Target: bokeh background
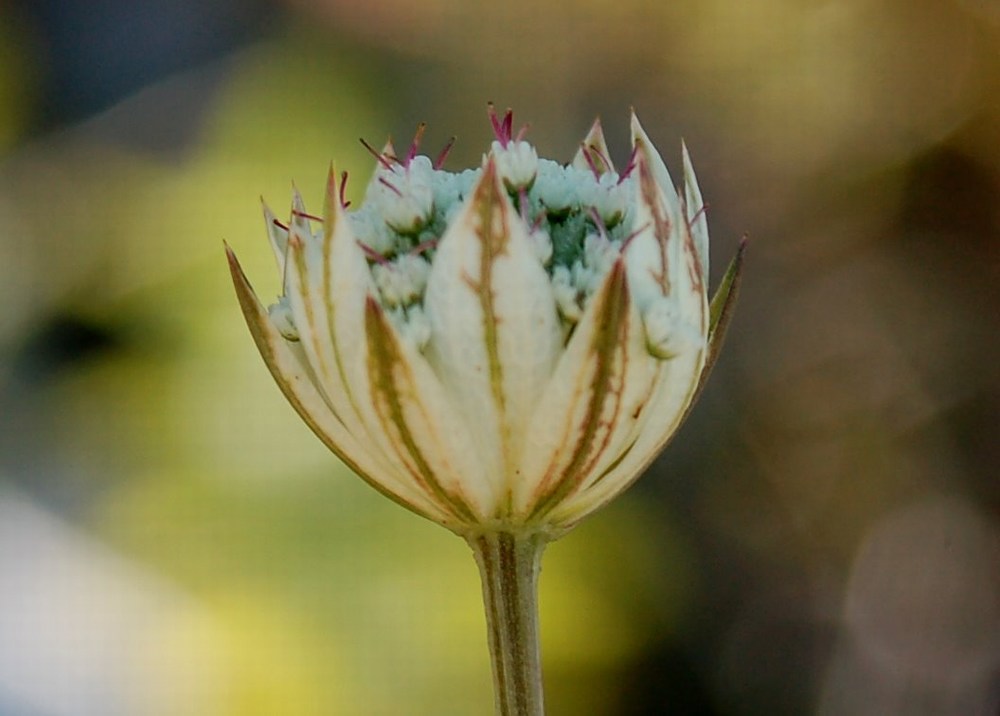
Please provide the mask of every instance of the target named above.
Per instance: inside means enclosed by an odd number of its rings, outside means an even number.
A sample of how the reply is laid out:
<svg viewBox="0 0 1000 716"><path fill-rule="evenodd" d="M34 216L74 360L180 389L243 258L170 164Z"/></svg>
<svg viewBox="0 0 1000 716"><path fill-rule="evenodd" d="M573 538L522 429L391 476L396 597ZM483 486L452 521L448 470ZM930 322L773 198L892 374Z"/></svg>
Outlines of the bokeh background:
<svg viewBox="0 0 1000 716"><path fill-rule="evenodd" d="M670 165L678 167L681 136L688 141L708 203L715 281L745 232L752 238L743 294L726 350L697 410L667 452L631 492L548 550L542 581L543 642L549 711L554 716L638 716L652 714L982 715L1000 713L1000 317L1000 4L994 0L567 0L476 3L458 0L7 0L0 5L0 708L2 716L235 716L488 714L492 697L477 574L465 544L378 497L328 455L283 401L250 342L226 274L221 241L233 244L263 298L279 291L257 197L283 208L293 179L315 206L331 159L352 170L355 201L373 163L356 139L408 138L419 121L427 120L429 151L459 135L449 166L473 165L491 137L484 104L512 105L544 155L569 158L595 115L602 116L616 158L627 155L627 111L633 104Z"/></svg>

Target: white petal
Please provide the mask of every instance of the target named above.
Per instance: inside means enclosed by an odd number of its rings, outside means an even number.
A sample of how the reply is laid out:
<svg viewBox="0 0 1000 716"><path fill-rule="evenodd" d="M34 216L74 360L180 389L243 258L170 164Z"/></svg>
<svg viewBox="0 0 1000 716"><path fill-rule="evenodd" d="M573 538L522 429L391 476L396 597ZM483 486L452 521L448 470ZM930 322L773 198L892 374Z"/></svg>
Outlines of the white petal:
<svg viewBox="0 0 1000 716"><path fill-rule="evenodd" d="M284 279L285 273L285 260L287 249L288 235L288 231L280 226L275 216L262 198L261 201L269 240L278 268L279 273Z"/></svg>
<svg viewBox="0 0 1000 716"><path fill-rule="evenodd" d="M640 123L634 111L631 116L631 124L632 144L648 161L655 181L664 195L665 199L670 206L676 205L680 202L673 182L662 158Z"/></svg>
<svg viewBox="0 0 1000 716"><path fill-rule="evenodd" d="M682 150L684 166L684 183L686 216L698 255L702 275L707 280L709 273L709 238L707 218L707 212L686 145L682 143Z"/></svg>
<svg viewBox="0 0 1000 716"><path fill-rule="evenodd" d="M422 355L410 343L402 338L375 299L369 297L365 307L368 378L372 404L385 436L415 482L433 499L453 515L452 524L476 524L496 516L497 502L496 484L483 476L480 456L469 429L453 406L437 377Z"/></svg>
<svg viewBox="0 0 1000 716"><path fill-rule="evenodd" d="M686 224L682 224L682 239L677 243L682 247L680 261L675 261L670 276L672 290L670 296L659 299L673 301L678 319L683 322L678 331L683 334L673 342L674 352L670 358L659 361L656 383L651 389L650 403L643 422L637 423L635 431L626 445L625 454L603 474L557 506L549 517L553 522L567 527L601 506L627 488L656 457L679 427L696 392L699 377L703 368L707 349L708 317L707 298L697 270L697 258Z"/></svg>
<svg viewBox="0 0 1000 716"><path fill-rule="evenodd" d="M296 194L290 232L287 266L287 291L304 356L313 372L317 389L354 438L362 442L396 474L404 475L410 486L426 494L426 487L414 476L406 459L396 448L376 412L368 376L368 345L365 339L367 301L374 292L368 266L337 196L335 172L331 169L327 185L322 242L313 239L301 198Z"/></svg>
<svg viewBox="0 0 1000 716"><path fill-rule="evenodd" d="M694 396L704 359L704 350L679 355L663 363L651 396L646 419L634 437L634 442L619 456L620 460L587 487L560 503L549 516L550 522L567 528L604 505L630 486L659 454L679 427L688 406Z"/></svg>
<svg viewBox="0 0 1000 716"><path fill-rule="evenodd" d="M522 477L515 499L516 512L524 519L549 521L545 514L601 474L618 456L627 444L637 422L643 419L650 390L659 367L657 361L647 353L639 312L631 298L624 265L621 261L615 263L589 304L543 394L532 422L521 471Z"/></svg>
<svg viewBox="0 0 1000 716"><path fill-rule="evenodd" d="M256 297L231 250L227 246L227 255L235 288L250 331L264 360L283 393L305 422L327 447L355 472L380 492L421 515L440 522L448 517L403 475L397 473L377 457L377 451L372 451L368 445L354 438L332 411L315 386L308 366L297 356L270 321L265 310Z"/></svg>
<svg viewBox="0 0 1000 716"><path fill-rule="evenodd" d="M432 330L427 352L429 361L474 434L484 473L500 484L512 478L512 470L521 451L527 424L561 349L562 337L550 281L536 256L528 231L507 198L493 162L489 161L471 197L440 241L428 282L424 305Z"/></svg>

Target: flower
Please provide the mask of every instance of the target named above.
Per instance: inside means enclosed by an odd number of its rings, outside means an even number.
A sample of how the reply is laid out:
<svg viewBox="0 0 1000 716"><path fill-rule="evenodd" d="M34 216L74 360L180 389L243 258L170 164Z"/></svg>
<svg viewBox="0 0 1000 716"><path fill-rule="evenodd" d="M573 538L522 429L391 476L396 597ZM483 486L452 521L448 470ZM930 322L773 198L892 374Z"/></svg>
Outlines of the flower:
<svg viewBox="0 0 1000 716"><path fill-rule="evenodd" d="M307 213L296 191L288 224L281 223L264 207L267 229L283 280L283 294L268 310L259 302L228 245L227 252L238 297L256 345L285 396L318 437L355 472L392 499L464 536L499 530L556 537L623 491L644 470L678 429L714 361L737 294L743 251L742 245L710 307L707 297L708 237L705 209L686 148L683 152L684 189L677 193L665 165L633 113L631 122L633 151L621 173L612 165L599 121L594 124L570 165L540 158L521 133L514 137L510 110L500 119L490 106L496 138L479 169L453 173L441 169L447 148L436 163L418 153L422 125L406 156L398 159L391 143L378 153L376 170L359 210L349 211L343 196L346 173L339 181L331 166L322 218Z"/></svg>

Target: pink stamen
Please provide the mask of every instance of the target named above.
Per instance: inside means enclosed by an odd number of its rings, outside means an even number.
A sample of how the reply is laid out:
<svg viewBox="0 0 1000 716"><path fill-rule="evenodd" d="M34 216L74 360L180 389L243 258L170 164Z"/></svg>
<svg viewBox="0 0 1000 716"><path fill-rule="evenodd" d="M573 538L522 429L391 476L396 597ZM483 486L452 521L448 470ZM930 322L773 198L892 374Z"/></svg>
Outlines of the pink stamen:
<svg viewBox="0 0 1000 716"><path fill-rule="evenodd" d="M410 163L417 154L421 140L426 129L426 122L421 122L418 126L404 161L403 165L408 167Z"/></svg>
<svg viewBox="0 0 1000 716"><path fill-rule="evenodd" d="M585 144L581 142L581 152L588 166L597 180L600 180L601 173L591 154L592 149Z"/></svg>
<svg viewBox="0 0 1000 716"><path fill-rule="evenodd" d="M303 218L319 222L324 220L320 217L310 214L296 210L292 210L292 215Z"/></svg>
<svg viewBox="0 0 1000 716"><path fill-rule="evenodd" d="M698 211L692 216L688 222L689 227L693 225L702 215L706 213L708 208L710 204L704 203Z"/></svg>
<svg viewBox="0 0 1000 716"><path fill-rule="evenodd" d="M504 136L507 138L508 142L510 141L512 134L512 130L513 114L512 110L508 108L505 113L503 123Z"/></svg>
<svg viewBox="0 0 1000 716"><path fill-rule="evenodd" d="M545 212L541 212L531 221L528 212L530 205L528 199L527 192L522 186L518 192L519 213L522 220L529 228L529 233L533 233L540 228L545 218Z"/></svg>
<svg viewBox="0 0 1000 716"><path fill-rule="evenodd" d="M530 123L525 123L527 124L523 125L514 139L515 142L519 142L523 140L524 137L527 133L530 127Z"/></svg>
<svg viewBox="0 0 1000 716"><path fill-rule="evenodd" d="M382 176L378 176L378 181L392 191L399 197L402 198L403 196L402 192L389 181L389 180Z"/></svg>
<svg viewBox="0 0 1000 716"><path fill-rule="evenodd" d="M440 170L457 139L457 136L452 136L445 145L433 163L433 168L436 170Z"/></svg>
<svg viewBox="0 0 1000 716"><path fill-rule="evenodd" d="M518 201L521 218L527 223L528 218L527 214L528 204L528 198L526 189L523 187L518 188Z"/></svg>
<svg viewBox="0 0 1000 716"><path fill-rule="evenodd" d="M611 171L613 165L609 158L601 151L599 147L592 145L591 144L588 148L601 160L605 167L607 171Z"/></svg>
<svg viewBox="0 0 1000 716"><path fill-rule="evenodd" d="M635 169L637 165L638 145L635 145L632 150L625 168L619 177L618 184L620 185Z"/></svg>
<svg viewBox="0 0 1000 716"><path fill-rule="evenodd" d="M424 241L418 244L411 249L409 253L413 255L419 255L429 250L436 248L440 240L436 238Z"/></svg>
<svg viewBox="0 0 1000 716"><path fill-rule="evenodd" d="M607 241L608 238L605 224L596 208L597 207L590 207L589 212L590 216L599 232L600 236Z"/></svg>
<svg viewBox="0 0 1000 716"><path fill-rule="evenodd" d="M391 171L393 168L390 159L395 159L394 157L390 158L387 157L382 153L378 151L363 138L359 140L366 149L379 163L384 168Z"/></svg>
<svg viewBox="0 0 1000 716"><path fill-rule="evenodd" d="M339 198L342 208L346 209L350 206L351 202L346 200L346 186L348 177L348 173L346 170L341 172L341 181L339 189Z"/></svg>
<svg viewBox="0 0 1000 716"><path fill-rule="evenodd" d="M383 265L391 265L387 258L359 240L356 243L360 246L367 259Z"/></svg>
<svg viewBox="0 0 1000 716"><path fill-rule="evenodd" d="M492 102L488 102L488 112L495 136L502 148L506 148L510 142L511 138L513 115L512 110L508 108L505 113L503 120L500 120L497 114L495 106Z"/></svg>

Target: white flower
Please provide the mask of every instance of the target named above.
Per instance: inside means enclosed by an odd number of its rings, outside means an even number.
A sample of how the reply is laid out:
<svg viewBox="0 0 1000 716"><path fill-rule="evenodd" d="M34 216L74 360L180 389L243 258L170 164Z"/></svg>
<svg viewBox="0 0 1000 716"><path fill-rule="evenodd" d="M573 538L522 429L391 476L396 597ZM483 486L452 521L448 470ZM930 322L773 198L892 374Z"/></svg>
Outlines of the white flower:
<svg viewBox="0 0 1000 716"><path fill-rule="evenodd" d="M257 346L286 397L323 442L369 483L401 504L464 535L500 530L557 536L620 493L644 470L680 426L717 351L737 292L742 250L735 259L710 310L706 293L708 236L700 192L684 149L684 190L679 196L661 159L636 118L632 117L633 158L619 175L611 164L600 125L596 122L571 166L540 159L523 137L512 138L510 111L501 120L491 113L497 138L481 169L451 175L416 153L416 140L405 160L398 160L387 144L360 210L348 214L332 169L322 222L306 213L297 194L287 228L265 209L269 235L284 279L283 296L268 310L259 303L231 251L229 257L238 296Z"/></svg>

